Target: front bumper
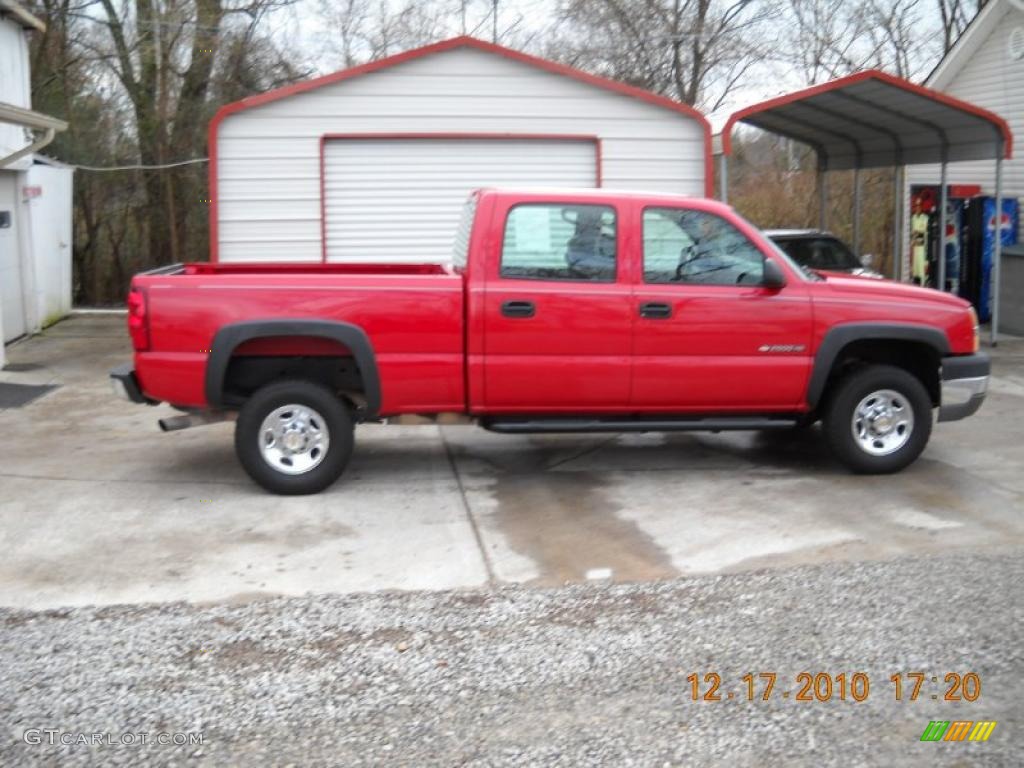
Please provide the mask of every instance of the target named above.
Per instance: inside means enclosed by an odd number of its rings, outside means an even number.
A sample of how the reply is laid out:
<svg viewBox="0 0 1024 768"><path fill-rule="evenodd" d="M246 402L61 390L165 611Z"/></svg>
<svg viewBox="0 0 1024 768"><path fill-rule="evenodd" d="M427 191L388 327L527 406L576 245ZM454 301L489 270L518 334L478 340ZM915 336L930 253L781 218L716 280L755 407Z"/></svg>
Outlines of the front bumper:
<svg viewBox="0 0 1024 768"><path fill-rule="evenodd" d="M987 392L991 365L990 358L984 353L942 358L941 399L938 418L940 422L958 420L972 415L981 407Z"/></svg>
<svg viewBox="0 0 1024 768"><path fill-rule="evenodd" d="M126 363L112 369L109 374L114 392L119 396L134 403L153 405L157 402L143 395L131 363Z"/></svg>

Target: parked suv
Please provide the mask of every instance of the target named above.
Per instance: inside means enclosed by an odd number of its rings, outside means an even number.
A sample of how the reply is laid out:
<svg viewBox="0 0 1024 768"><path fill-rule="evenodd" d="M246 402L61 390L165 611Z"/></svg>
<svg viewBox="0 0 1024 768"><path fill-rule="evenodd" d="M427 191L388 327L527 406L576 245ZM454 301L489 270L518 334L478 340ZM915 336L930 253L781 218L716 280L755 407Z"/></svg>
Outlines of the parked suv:
<svg viewBox="0 0 1024 768"><path fill-rule="evenodd" d="M764 231L766 235L800 265L810 269L844 273L862 277L883 278L882 274L872 269L847 246L842 240L830 233L812 229L777 229ZM864 257L869 264L871 257Z"/></svg>

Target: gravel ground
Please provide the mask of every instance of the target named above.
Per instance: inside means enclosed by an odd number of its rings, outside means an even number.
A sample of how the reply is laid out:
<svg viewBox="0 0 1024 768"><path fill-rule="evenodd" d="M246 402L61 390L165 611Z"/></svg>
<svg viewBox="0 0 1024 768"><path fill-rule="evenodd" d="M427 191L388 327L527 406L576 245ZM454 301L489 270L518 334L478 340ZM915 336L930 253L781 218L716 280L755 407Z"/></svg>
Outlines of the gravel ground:
<svg viewBox="0 0 1024 768"><path fill-rule="evenodd" d="M215 606L179 604L31 612L0 610L0 746L0 766L113 764L316 765L704 765L1020 765L1024 759L1024 647L1022 643L1024 557L1016 551L775 570L637 585L304 597ZM23 733L31 728L77 733L203 732L202 746L114 745L56 747L24 744ZM799 702L781 697L801 671L868 672L872 684L867 701ZM931 719L997 720L988 743L920 743L920 735ZM979 674L984 690L975 703L942 702L944 673L969 671ZM686 676L718 671L735 700L693 702ZM938 677L915 701L895 701L889 675L916 669ZM749 671L776 671L779 676L772 700L747 702L741 677Z"/></svg>

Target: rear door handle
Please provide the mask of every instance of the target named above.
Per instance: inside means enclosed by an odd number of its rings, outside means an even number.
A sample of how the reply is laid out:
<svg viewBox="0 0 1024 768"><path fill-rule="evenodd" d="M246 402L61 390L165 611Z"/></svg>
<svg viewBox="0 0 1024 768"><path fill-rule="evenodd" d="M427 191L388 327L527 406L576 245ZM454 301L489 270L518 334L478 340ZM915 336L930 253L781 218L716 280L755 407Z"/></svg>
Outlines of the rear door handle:
<svg viewBox="0 0 1024 768"><path fill-rule="evenodd" d="M529 318L535 316L535 305L533 301L513 300L502 302L501 309L502 315L512 318Z"/></svg>
<svg viewBox="0 0 1024 768"><path fill-rule="evenodd" d="M671 305L665 303L649 302L640 305L639 312L641 317L653 319L666 319L671 317L672 313Z"/></svg>

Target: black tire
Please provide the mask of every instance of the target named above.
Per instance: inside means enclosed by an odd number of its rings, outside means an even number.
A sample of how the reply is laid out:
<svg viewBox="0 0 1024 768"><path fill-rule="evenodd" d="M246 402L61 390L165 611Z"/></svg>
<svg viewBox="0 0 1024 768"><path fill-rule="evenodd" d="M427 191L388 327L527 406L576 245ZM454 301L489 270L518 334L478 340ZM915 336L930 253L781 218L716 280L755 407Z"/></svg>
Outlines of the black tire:
<svg viewBox="0 0 1024 768"><path fill-rule="evenodd" d="M270 492L285 495L301 495L318 493L336 481L350 460L354 446L354 425L349 409L339 397L321 385L303 380L285 380L269 384L256 391L241 408L235 430L235 446L238 459L249 476L258 484ZM298 405L310 408L321 416L328 435L327 449L317 465L300 474L289 474L274 467L264 457L261 450L261 428L264 420L277 409L289 405Z"/></svg>
<svg viewBox="0 0 1024 768"><path fill-rule="evenodd" d="M928 393L921 381L905 370L889 365L870 365L853 372L838 382L829 394L822 418L824 434L835 455L854 472L866 474L884 474L896 472L911 464L923 451L929 439L932 426L932 404ZM873 455L854 435L853 420L857 407L869 394L889 390L900 395L913 415L913 423L909 436L900 447L885 455Z"/></svg>

